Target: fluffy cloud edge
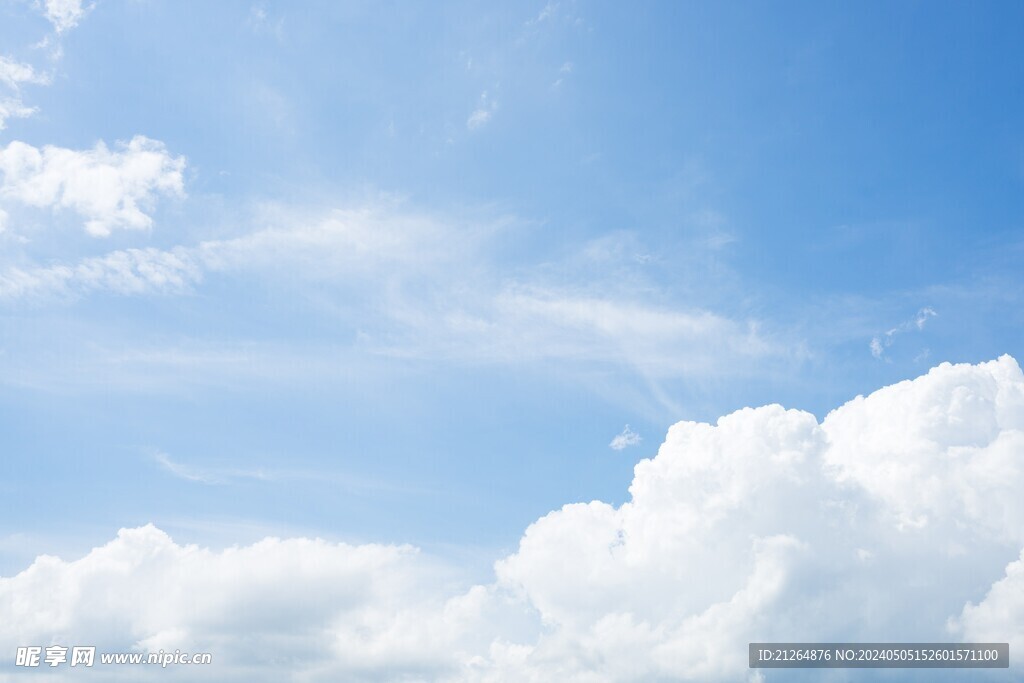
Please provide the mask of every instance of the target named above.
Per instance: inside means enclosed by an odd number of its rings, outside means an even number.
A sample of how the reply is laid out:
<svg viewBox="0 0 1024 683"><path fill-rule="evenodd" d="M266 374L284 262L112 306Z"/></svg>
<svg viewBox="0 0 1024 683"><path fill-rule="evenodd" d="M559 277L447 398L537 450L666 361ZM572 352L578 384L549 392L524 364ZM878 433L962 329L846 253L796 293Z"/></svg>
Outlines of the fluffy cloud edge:
<svg viewBox="0 0 1024 683"><path fill-rule="evenodd" d="M45 0L43 7L43 13L46 19L51 23L58 34L62 34L75 27L93 7L93 5L83 6L82 0Z"/></svg>
<svg viewBox="0 0 1024 683"><path fill-rule="evenodd" d="M38 148L20 141L13 141L0 150L0 201L38 208L73 211L83 219L86 232L95 237L108 237L115 229L146 230L152 226L151 209L160 197L184 197L185 156L171 156L164 143L137 134L130 141L117 143L112 150L101 140L92 149L76 150L48 145Z"/></svg>

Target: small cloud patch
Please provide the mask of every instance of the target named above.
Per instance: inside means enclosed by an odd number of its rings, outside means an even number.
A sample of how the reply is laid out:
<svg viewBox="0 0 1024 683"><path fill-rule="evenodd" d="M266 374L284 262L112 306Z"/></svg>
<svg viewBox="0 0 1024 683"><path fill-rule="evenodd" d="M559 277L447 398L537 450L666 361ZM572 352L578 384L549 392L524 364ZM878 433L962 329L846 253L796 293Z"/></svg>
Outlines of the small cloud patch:
<svg viewBox="0 0 1024 683"><path fill-rule="evenodd" d="M869 345L872 356L878 359L883 359L888 348L892 346L897 336L907 332L919 331L923 330L928 320L938 315L931 307L923 307L911 318L881 335L874 336Z"/></svg>
<svg viewBox="0 0 1024 683"><path fill-rule="evenodd" d="M629 447L634 446L640 443L642 438L639 434L632 430L628 424L624 428L622 432L613 438L609 445L611 449L619 451Z"/></svg>
<svg viewBox="0 0 1024 683"><path fill-rule="evenodd" d="M466 123L467 128L472 131L480 129L490 121L498 106L497 102L492 98L488 98L488 94L485 90L481 95L478 106L469 116Z"/></svg>

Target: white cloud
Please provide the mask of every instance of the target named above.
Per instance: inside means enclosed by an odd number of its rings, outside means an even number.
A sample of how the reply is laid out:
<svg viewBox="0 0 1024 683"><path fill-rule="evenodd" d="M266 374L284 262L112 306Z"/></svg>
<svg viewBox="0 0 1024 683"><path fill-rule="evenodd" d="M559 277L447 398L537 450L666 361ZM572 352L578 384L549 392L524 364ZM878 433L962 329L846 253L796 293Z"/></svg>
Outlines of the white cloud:
<svg viewBox="0 0 1024 683"><path fill-rule="evenodd" d="M631 429L628 423L621 433L615 436L608 446L614 450L622 450L631 446L637 445L642 441L642 437Z"/></svg>
<svg viewBox="0 0 1024 683"><path fill-rule="evenodd" d="M552 89L556 89L560 88L565 78L569 76L574 71L574 64L571 62L564 62L558 70L558 75L555 81L552 82L551 87Z"/></svg>
<svg viewBox="0 0 1024 683"><path fill-rule="evenodd" d="M785 358L791 350L762 333L756 322L735 320L701 308L673 308L659 305L624 292L581 292L572 288L509 283L496 293L488 308L470 319L476 327L460 319L448 318L451 343L460 356L502 360L511 358L564 359L587 362L613 361L626 364L645 377L688 376L741 372L752 361Z"/></svg>
<svg viewBox="0 0 1024 683"><path fill-rule="evenodd" d="M153 459L160 467L173 476L187 481L211 485L230 485L245 481L277 482L288 481L305 481L330 482L343 491L367 491L400 493L425 492L423 487L392 481L385 482L375 479L354 477L343 473L332 473L319 470L272 469L260 467L237 467L212 465L200 466L183 463L173 459L165 453L158 451L152 454Z"/></svg>
<svg viewBox="0 0 1024 683"><path fill-rule="evenodd" d="M167 454L160 452L156 452L153 457L156 462L168 472L176 477L187 480L207 484L219 483L219 479L213 475L204 471L200 471L173 460Z"/></svg>
<svg viewBox="0 0 1024 683"><path fill-rule="evenodd" d="M83 292L99 290L125 295L134 295L152 293L178 293L186 291L202 279L202 269L191 252L181 248L166 251L152 248L113 251L101 257L87 258L72 266L60 265L24 269L12 268L0 273L0 299L18 299L58 295L65 296Z"/></svg>
<svg viewBox="0 0 1024 683"><path fill-rule="evenodd" d="M44 7L44 16L50 21L57 33L62 33L75 27L93 6L82 7L82 0L45 0Z"/></svg>
<svg viewBox="0 0 1024 683"><path fill-rule="evenodd" d="M23 83L38 84L48 84L50 80L48 75L37 72L31 65L14 61L4 56L0 56L0 83L1 83L12 89L18 89Z"/></svg>
<svg viewBox="0 0 1024 683"><path fill-rule="evenodd" d="M146 248L118 250L70 264L10 268L0 273L0 298L13 299L33 296L76 295L92 291L108 291L120 294L185 293L211 272L262 272L269 276L283 269L293 278L296 268L309 279L371 280L396 270L407 276L436 268L439 263L450 263L448 244L453 228L417 215L385 214L371 208L330 212L324 215L281 218L281 223L234 238L204 241L192 246L179 246L169 249ZM163 178L164 184L176 190L180 181L180 171L178 178ZM463 245L472 249L477 237L464 235ZM268 209L272 222L277 220L274 209ZM31 189L25 189L25 196L32 197Z"/></svg>
<svg viewBox="0 0 1024 683"><path fill-rule="evenodd" d="M711 425L683 421L672 427L656 458L637 464L628 502L617 508L598 502L568 506L537 521L526 532L516 553L497 564L499 584L522 595L549 627L531 646L523 671L506 671L505 680L737 680L746 675L746 642L761 640L949 639L946 623L974 596L979 576L997 578L1008 558L1017 556L1024 541L1020 492L1024 482L1024 376L1011 358L975 366L940 366L921 378L885 389L842 406L820 423L810 414L774 406L739 411ZM999 624L1021 625L1023 603L1016 601L1013 623L1004 616ZM998 640L1022 637L1019 630L1006 632ZM996 634L972 622L973 633ZM568 668L550 676L555 661Z"/></svg>
<svg viewBox="0 0 1024 683"><path fill-rule="evenodd" d="M467 120L467 127L471 130L475 130L482 127L490 120L492 113L490 109L478 108L471 113Z"/></svg>
<svg viewBox="0 0 1024 683"><path fill-rule="evenodd" d="M884 347L880 338L878 337L874 337L869 344L869 347L873 356L880 359L884 352Z"/></svg>
<svg viewBox="0 0 1024 683"><path fill-rule="evenodd" d="M283 18L272 19L265 6L261 4L251 6L245 23L254 34L259 35L269 35L280 42L284 40L285 35Z"/></svg>
<svg viewBox="0 0 1024 683"><path fill-rule="evenodd" d="M1012 543L1024 543L1024 500L1018 495L1024 463L1019 458L1024 440L1024 388L1020 381L1020 369L1006 356L999 361L978 367L966 365L943 365L913 382L904 382L879 390L867 398L859 397L827 417L825 423L834 442L826 459L838 481L854 484L886 503L898 524L906 526L968 526L975 532Z"/></svg>
<svg viewBox="0 0 1024 683"><path fill-rule="evenodd" d="M74 150L51 146L40 149L16 140L0 150L0 173L4 174L0 188L0 200L40 207L71 209L86 219L85 230L93 236L107 236L115 229L148 229L153 221L147 212L159 196L182 196L185 157L171 157L163 143L140 135L125 143L121 143L112 151L101 141L91 150Z"/></svg>
<svg viewBox="0 0 1024 683"><path fill-rule="evenodd" d="M32 115L37 109L25 105L19 97L9 97L0 99L0 131L6 127L6 120L13 118L25 118Z"/></svg>
<svg viewBox="0 0 1024 683"><path fill-rule="evenodd" d="M31 65L21 63L0 55L0 83L9 93L0 97L0 131L5 128L6 120L12 118L24 118L33 114L37 110L24 104L21 98L20 92L22 84L48 84L50 79L48 75L36 71Z"/></svg>
<svg viewBox="0 0 1024 683"><path fill-rule="evenodd" d="M310 539L267 539L254 545L217 552L173 543L164 533L151 526L121 531L115 540L72 563L44 555L18 576L0 581L6 616L0 628L0 643L33 643L56 639L104 648L131 647L155 651L170 647L213 653L216 667L193 674L193 680L270 680L296 668L325 680L365 680L367 671L440 670L448 656L444 604L433 601L440 588L428 562L419 560L415 549L406 546L350 545ZM132 681L146 675L136 671L119 674ZM460 605L456 600L450 609L456 619ZM104 671L104 677L117 678L119 671Z"/></svg>
<svg viewBox="0 0 1024 683"><path fill-rule="evenodd" d="M469 116L466 123L467 128L472 131L479 129L486 125L491 119L493 115L497 110L498 104L494 99L488 97L488 93L485 91L481 94L478 106Z"/></svg>
<svg viewBox="0 0 1024 683"><path fill-rule="evenodd" d="M644 287L631 288L622 276L622 268L643 268L630 249L588 249L570 267L600 270L583 274L587 288L551 282L544 264L534 270L520 267L513 277L500 277L502 253L499 246L511 219L442 218L404 210L398 203L378 202L363 208L300 215L286 209L266 208L257 221L268 225L247 234L164 250L154 248L121 250L77 262L0 268L0 300L79 296L101 291L130 295L187 293L215 274L229 279L253 272L304 292L311 281L347 292L344 305L332 304L329 315L349 317L360 329L359 350L390 356L494 362L566 360L582 364L615 363L646 378L733 374L789 357L792 346L763 332L756 321L737 320L697 307L684 307L651 301Z"/></svg>
<svg viewBox="0 0 1024 683"><path fill-rule="evenodd" d="M1011 652L1016 656L1024 649L1024 549L1019 559L1007 565L1004 577L997 581L978 604L967 604L958 618L951 620L951 630L960 635L968 642L1009 642Z"/></svg>
<svg viewBox="0 0 1024 683"><path fill-rule="evenodd" d="M534 19L526 21L527 25L538 24L548 20L554 16L558 9L558 3L549 1L545 5Z"/></svg>
<svg viewBox="0 0 1024 683"><path fill-rule="evenodd" d="M8 93L0 93L0 131L5 129L7 120L14 118L25 118L34 114L38 108L24 104L21 95L22 86L26 84L49 85L52 79L51 74L39 71L32 65L15 61L0 54L0 83ZM92 6L83 8L80 0L45 0L45 4L36 0L35 5L51 23L54 27L58 40L54 40L54 36L48 36L32 47L37 48L53 47L50 55L52 62L58 61L63 54L59 41L60 34L74 27Z"/></svg>
<svg viewBox="0 0 1024 683"><path fill-rule="evenodd" d="M929 307L925 307L918 312L912 320L912 324L916 329L921 330L923 329L928 319L937 315L935 311Z"/></svg>
<svg viewBox="0 0 1024 683"><path fill-rule="evenodd" d="M892 346L897 336L912 331L919 331L923 330L928 320L938 315L931 307L923 307L911 318L881 335L873 337L869 345L872 354L875 358L883 359L886 349Z"/></svg>
<svg viewBox="0 0 1024 683"><path fill-rule="evenodd" d="M818 422L813 415L775 405L738 411L711 424L682 422L672 426L656 457L637 464L628 502L616 507L599 501L564 506L529 525L515 552L496 563L493 583L460 588L435 564L408 547L339 544L307 539L273 539L218 551L178 545L153 526L121 531L114 541L73 562L41 556L24 573L0 580L0 603L8 606L0 626L0 649L28 643L89 642L110 650L176 648L214 653L214 669L176 672L178 680L433 681L471 683L509 681L607 683L660 680L733 681L749 678L746 643L753 641L992 640L1024 645L1023 555L1024 529L1019 491L1024 487L1024 379L1017 362L1006 356L977 366L943 364L923 376L850 401ZM905 680L929 680L925 672L906 672ZM121 674L146 681L150 671Z"/></svg>
<svg viewBox="0 0 1024 683"><path fill-rule="evenodd" d="M265 7L256 6L250 7L249 21L255 24L264 24L267 20L267 13Z"/></svg>

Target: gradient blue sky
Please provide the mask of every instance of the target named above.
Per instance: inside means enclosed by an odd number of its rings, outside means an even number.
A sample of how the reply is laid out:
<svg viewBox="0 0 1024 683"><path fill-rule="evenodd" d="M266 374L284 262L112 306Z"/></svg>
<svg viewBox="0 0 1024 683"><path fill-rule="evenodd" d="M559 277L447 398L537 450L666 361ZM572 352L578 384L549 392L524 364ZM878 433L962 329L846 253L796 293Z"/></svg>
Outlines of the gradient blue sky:
<svg viewBox="0 0 1024 683"><path fill-rule="evenodd" d="M1024 6L1013 3L473 3L97 1L75 26L57 34L31 1L0 3L0 54L49 77L12 86L32 115L7 119L0 142L83 150L144 135L184 160L184 194L154 197L151 228L88 236L74 209L31 206L0 193L7 224L0 236L0 276L79 263L128 249L187 250L212 242L246 245L182 286L124 289L80 282L26 295L0 285L0 573L9 576L41 552L75 554L107 540L116 528L153 522L180 541L222 545L291 532L337 539L410 542L481 568L514 544L527 524L568 501L624 501L635 462L654 453L670 423L712 419L741 407L777 402L823 415L856 394L920 374L940 361L982 361L1006 353L1021 357L1024 194ZM339 242L303 248L304 232L333 219L361 226ZM608 445L627 423L643 440L617 451Z"/></svg>

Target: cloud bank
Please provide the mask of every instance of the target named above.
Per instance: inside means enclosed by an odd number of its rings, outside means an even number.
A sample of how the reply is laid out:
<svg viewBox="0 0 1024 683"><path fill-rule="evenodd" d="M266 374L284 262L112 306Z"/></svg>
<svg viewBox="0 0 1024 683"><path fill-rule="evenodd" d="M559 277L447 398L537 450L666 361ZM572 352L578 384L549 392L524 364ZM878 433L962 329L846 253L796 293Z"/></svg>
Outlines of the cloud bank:
<svg viewBox="0 0 1024 683"><path fill-rule="evenodd" d="M497 561L492 583L461 588L436 564L409 546L351 545L308 539L272 539L219 551L178 544L153 526L122 530L115 540L74 561L41 556L25 572L0 580L0 650L26 644L87 643L112 650L182 650L214 653L214 670L158 671L174 680L229 680L525 682L732 681L747 679L746 643L757 640L983 640L1011 642L1011 652L1024 648L1024 501L1024 375L1012 357L975 365L940 365L925 375L850 401L820 421L808 413L775 405L739 410L712 423L680 422L671 427L656 456L637 464L628 502L616 507L600 501L567 505L528 526L515 552ZM145 681L148 671L117 672L106 673ZM765 672L765 680L786 680L784 672Z"/></svg>

